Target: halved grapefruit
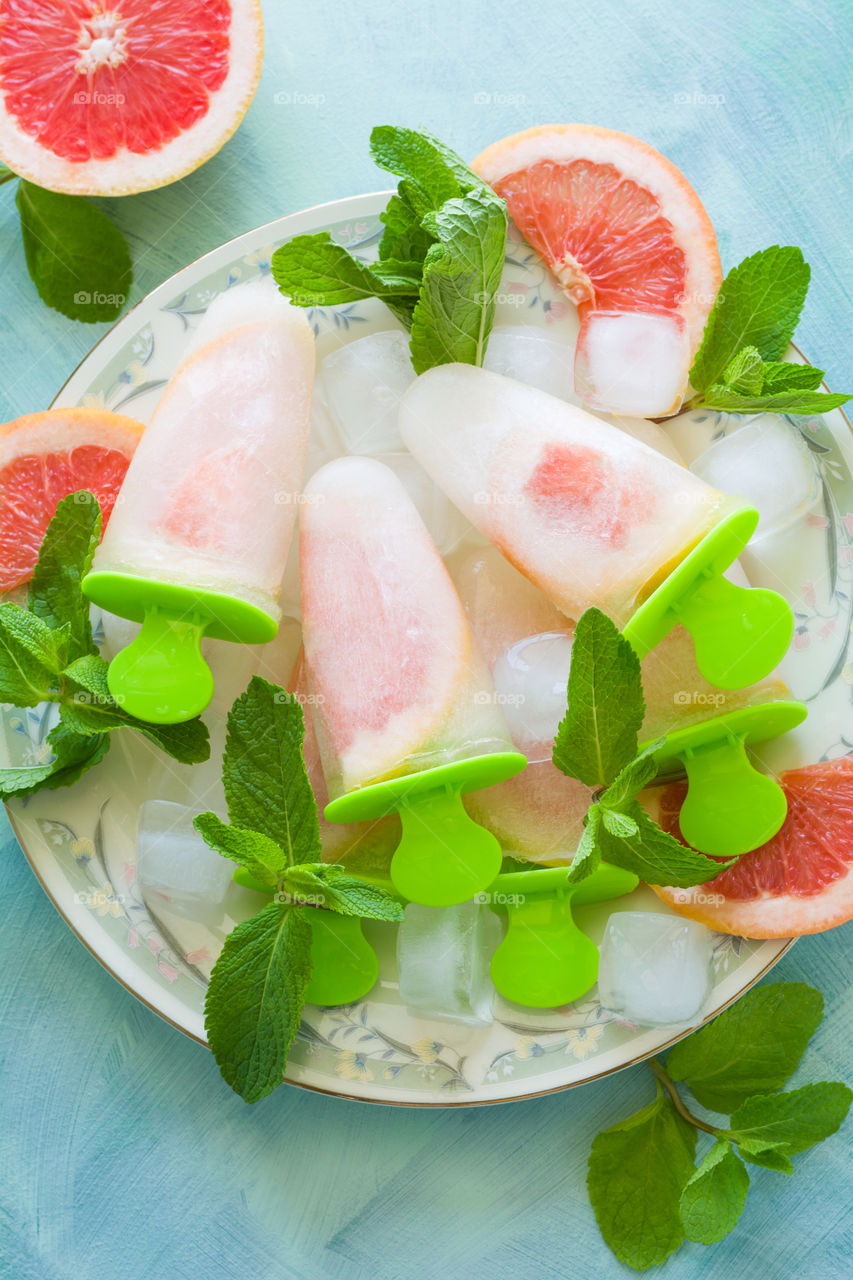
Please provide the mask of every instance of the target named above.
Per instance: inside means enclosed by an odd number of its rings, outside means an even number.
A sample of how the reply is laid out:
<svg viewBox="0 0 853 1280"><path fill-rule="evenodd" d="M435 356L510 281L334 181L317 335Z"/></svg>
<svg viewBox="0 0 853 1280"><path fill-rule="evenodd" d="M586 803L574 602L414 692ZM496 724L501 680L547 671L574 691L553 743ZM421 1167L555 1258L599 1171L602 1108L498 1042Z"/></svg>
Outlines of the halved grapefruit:
<svg viewBox="0 0 853 1280"><path fill-rule="evenodd" d="M29 580L36 562L42 539L59 501L72 492L88 489L96 495L107 523L131 457L145 427L136 420L104 410L87 408L53 409L24 416L0 426L0 593Z"/></svg>
<svg viewBox="0 0 853 1280"><path fill-rule="evenodd" d="M72 194L119 195L162 186L194 170L222 146L241 122L258 84L263 48L263 25L259 0L0 0L0 156L13 171L43 187Z"/></svg>
<svg viewBox="0 0 853 1280"><path fill-rule="evenodd" d="M764 846L740 858L736 865L706 884L686 889L653 887L655 893L679 913L719 931L752 938L790 937L820 932L853 919L853 755L782 773L780 781L788 802L787 818L781 830ZM677 783L662 793L660 825L680 838L678 815L687 788Z"/></svg>
<svg viewBox="0 0 853 1280"><path fill-rule="evenodd" d="M580 312L581 329L575 363L575 389L589 405L616 413L655 418L678 410L687 386L689 369L722 277L715 233L702 203L682 173L659 152L629 135L594 126L569 124L535 127L496 142L473 161L473 169L507 201L509 213L522 235L550 267Z"/></svg>

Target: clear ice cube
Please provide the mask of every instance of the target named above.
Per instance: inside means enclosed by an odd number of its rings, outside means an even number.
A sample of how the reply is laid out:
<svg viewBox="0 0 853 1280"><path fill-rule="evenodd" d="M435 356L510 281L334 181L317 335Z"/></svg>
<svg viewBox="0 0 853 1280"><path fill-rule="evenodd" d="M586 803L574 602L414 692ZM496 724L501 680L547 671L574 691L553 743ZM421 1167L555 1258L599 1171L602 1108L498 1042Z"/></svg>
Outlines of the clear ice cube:
<svg viewBox="0 0 853 1280"><path fill-rule="evenodd" d="M499 325L494 327L490 336L484 361L484 368L542 390L576 405L580 402L574 391L573 378L573 350L569 345L553 338L541 328L530 325Z"/></svg>
<svg viewBox="0 0 853 1280"><path fill-rule="evenodd" d="M386 330L372 333L340 347L327 355L322 364L322 375L328 411L344 442L347 451L352 454L375 455L404 449L397 425L399 403L415 376L409 354L408 335L400 330Z"/></svg>
<svg viewBox="0 0 853 1280"><path fill-rule="evenodd" d="M222 903L233 876L234 864L211 849L193 827L193 819L202 810L167 800L154 799L140 805L137 830L137 877L143 891L154 891L179 904Z"/></svg>
<svg viewBox="0 0 853 1280"><path fill-rule="evenodd" d="M551 758L551 746L559 724L566 712L568 679L571 664L572 640L568 632L548 632L524 638L508 646L493 665L493 676L497 699L503 709L514 743L528 755L529 762L534 763Z"/></svg>
<svg viewBox="0 0 853 1280"><path fill-rule="evenodd" d="M407 906L398 933L397 943L400 995L405 1006L433 1016L471 1025L489 1025L493 1020L492 1011L495 991L489 975L489 962L501 938L501 923L488 906L470 901L445 908L434 908L411 903Z"/></svg>
<svg viewBox="0 0 853 1280"><path fill-rule="evenodd" d="M756 537L765 537L782 530L807 513L818 495L819 479L813 456L799 430L784 418L776 415L763 414L743 423L714 443L691 464L690 470L714 487L726 493L743 497L758 509L760 516Z"/></svg>
<svg viewBox="0 0 853 1280"><path fill-rule="evenodd" d="M599 974L599 999L602 1006L629 1021L647 1025L666 1025L690 1022L698 1018L710 994L712 983L712 933L701 924L667 913L622 911L611 914L604 929Z"/></svg>

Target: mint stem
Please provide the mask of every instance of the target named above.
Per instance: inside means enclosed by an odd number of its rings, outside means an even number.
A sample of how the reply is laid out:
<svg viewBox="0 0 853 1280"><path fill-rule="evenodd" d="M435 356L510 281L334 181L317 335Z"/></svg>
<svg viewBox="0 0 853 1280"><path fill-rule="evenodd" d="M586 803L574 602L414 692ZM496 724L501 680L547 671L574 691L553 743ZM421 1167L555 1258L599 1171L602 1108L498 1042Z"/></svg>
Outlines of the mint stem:
<svg viewBox="0 0 853 1280"><path fill-rule="evenodd" d="M662 1064L655 1059L650 1059L650 1065L656 1077L668 1092L677 1111L683 1119L695 1127L708 1133L715 1137L719 1137L722 1131L702 1121L687 1110L677 1089Z"/></svg>
<svg viewBox="0 0 853 1280"><path fill-rule="evenodd" d="M19 176L11 170L0 166L0 186L17 178Z"/></svg>

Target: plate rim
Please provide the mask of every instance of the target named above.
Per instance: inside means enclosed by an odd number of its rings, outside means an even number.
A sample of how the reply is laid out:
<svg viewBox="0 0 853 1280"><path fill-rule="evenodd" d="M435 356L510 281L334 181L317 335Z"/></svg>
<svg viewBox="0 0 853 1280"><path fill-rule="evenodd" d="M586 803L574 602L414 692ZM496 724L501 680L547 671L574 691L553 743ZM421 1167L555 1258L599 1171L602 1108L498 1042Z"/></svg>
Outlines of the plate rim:
<svg viewBox="0 0 853 1280"><path fill-rule="evenodd" d="M183 265L142 297L110 326L87 351L56 392L48 407L53 409L63 397L93 353L105 344L120 347L124 330L139 307L171 292L181 276L204 261L214 266L219 255L227 262L245 245L256 244L265 232L273 239L298 234L303 226L309 228L316 225L318 215L333 211L341 218L377 213L379 201L387 202L392 190L381 190L340 197L285 214L248 230L218 245ZM578 1080L565 1081L548 1087L500 1097L427 1101L376 1097L329 1088L284 1076L283 1083L318 1094L370 1105L443 1110L501 1105L554 1094L581 1087L638 1064L666 1050L697 1030L733 1004L764 977L793 946L797 938L763 940L780 944L779 950L756 974L718 1007L695 1025L678 1031L667 1041L624 1062ZM36 879L59 915L73 934L108 974L137 1000L170 1026L210 1051L207 1040L176 1020L129 984L79 930L51 891L24 842L11 802L3 805L16 839ZM839 412L853 438L853 425L842 407ZM793 342L793 348L804 363L812 363Z"/></svg>

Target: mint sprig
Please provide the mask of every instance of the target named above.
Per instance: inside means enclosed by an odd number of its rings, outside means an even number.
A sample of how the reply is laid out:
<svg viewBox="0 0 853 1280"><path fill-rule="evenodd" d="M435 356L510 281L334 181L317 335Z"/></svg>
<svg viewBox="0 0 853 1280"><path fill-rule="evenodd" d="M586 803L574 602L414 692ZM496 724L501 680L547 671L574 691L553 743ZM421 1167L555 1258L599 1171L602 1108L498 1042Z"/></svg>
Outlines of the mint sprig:
<svg viewBox="0 0 853 1280"><path fill-rule="evenodd" d="M380 887L355 879L342 865L321 863L317 807L303 758L304 722L302 708L294 696L256 675L229 711L223 766L223 782L228 808L229 824L210 811L197 816L193 824L211 848L241 865L274 894L274 901L232 931L213 969L205 1005L205 1025L211 1049L226 1081L248 1102L257 1101L281 1083L289 1049L296 1034L310 976L311 921L316 910L389 921L402 920L402 907Z"/></svg>
<svg viewBox="0 0 853 1280"><path fill-rule="evenodd" d="M380 125L371 134L371 152L376 163L401 179L381 218L385 226L379 245L379 262L369 265L333 242L327 233L297 237L275 251L270 269L281 291L299 306L336 306L371 296L379 298L411 332L411 358L416 373L449 361L482 364L494 318L495 300L504 263L507 223L506 203L453 152L429 134Z"/></svg>
<svg viewBox="0 0 853 1280"><path fill-rule="evenodd" d="M750 256L726 275L712 308L688 378L696 393L688 407L703 406L731 413L750 414L765 412L805 415L825 413L852 398L846 394L818 392L824 371L783 360L804 306L811 272L799 248L774 246Z"/></svg>
<svg viewBox="0 0 853 1280"><path fill-rule="evenodd" d="M749 1081L774 1081L767 1088L778 1089L798 1067L804 1048L819 1023L822 1000L819 992L800 983L780 983L754 988L732 1008L671 1050L666 1064L652 1060L657 1089L655 1102L594 1138L589 1158L588 1187L591 1203L604 1240L619 1260L638 1271L661 1264L687 1240L707 1245L718 1242L738 1224L748 1193L751 1178L743 1162L790 1174L794 1169L792 1157L837 1132L853 1103L853 1092L842 1082L815 1083L787 1092L743 1092ZM687 1107L674 1082L682 1078L699 1101L709 1078L716 1080L715 1111L732 1116L728 1127L695 1116ZM696 1168L694 1154L698 1134L708 1134L713 1140Z"/></svg>
<svg viewBox="0 0 853 1280"><path fill-rule="evenodd" d="M115 224L92 202L81 197L48 191L22 179L19 184L16 197L27 266L38 293L47 304L69 318L89 323L115 320L121 312L132 284L132 266L127 243Z"/></svg>
<svg viewBox="0 0 853 1280"><path fill-rule="evenodd" d="M46 737L54 758L44 764L0 769L0 799L26 796L45 787L68 786L102 759L108 747L111 730L132 727L182 763L197 763L209 757L208 732L199 718L180 725L157 725L135 719L116 703L107 686L108 663L98 655L92 638L88 604L80 583L90 567L101 529L101 512L93 494L82 491L62 499L46 532L29 589L27 608L11 602L0 603L0 700L22 708L53 701L59 705L59 722Z"/></svg>
<svg viewBox="0 0 853 1280"><path fill-rule="evenodd" d="M587 814L581 841L568 873L570 884L591 876L603 859L633 872L649 883L683 887L708 882L734 862L711 859L684 845L660 827L642 808L635 797L658 773L653 754L660 742L638 751L638 737L645 713L640 664L630 645L607 615L592 607L582 614L575 631L567 693L567 711L558 728L553 750L553 763L565 774L597 789Z"/></svg>

